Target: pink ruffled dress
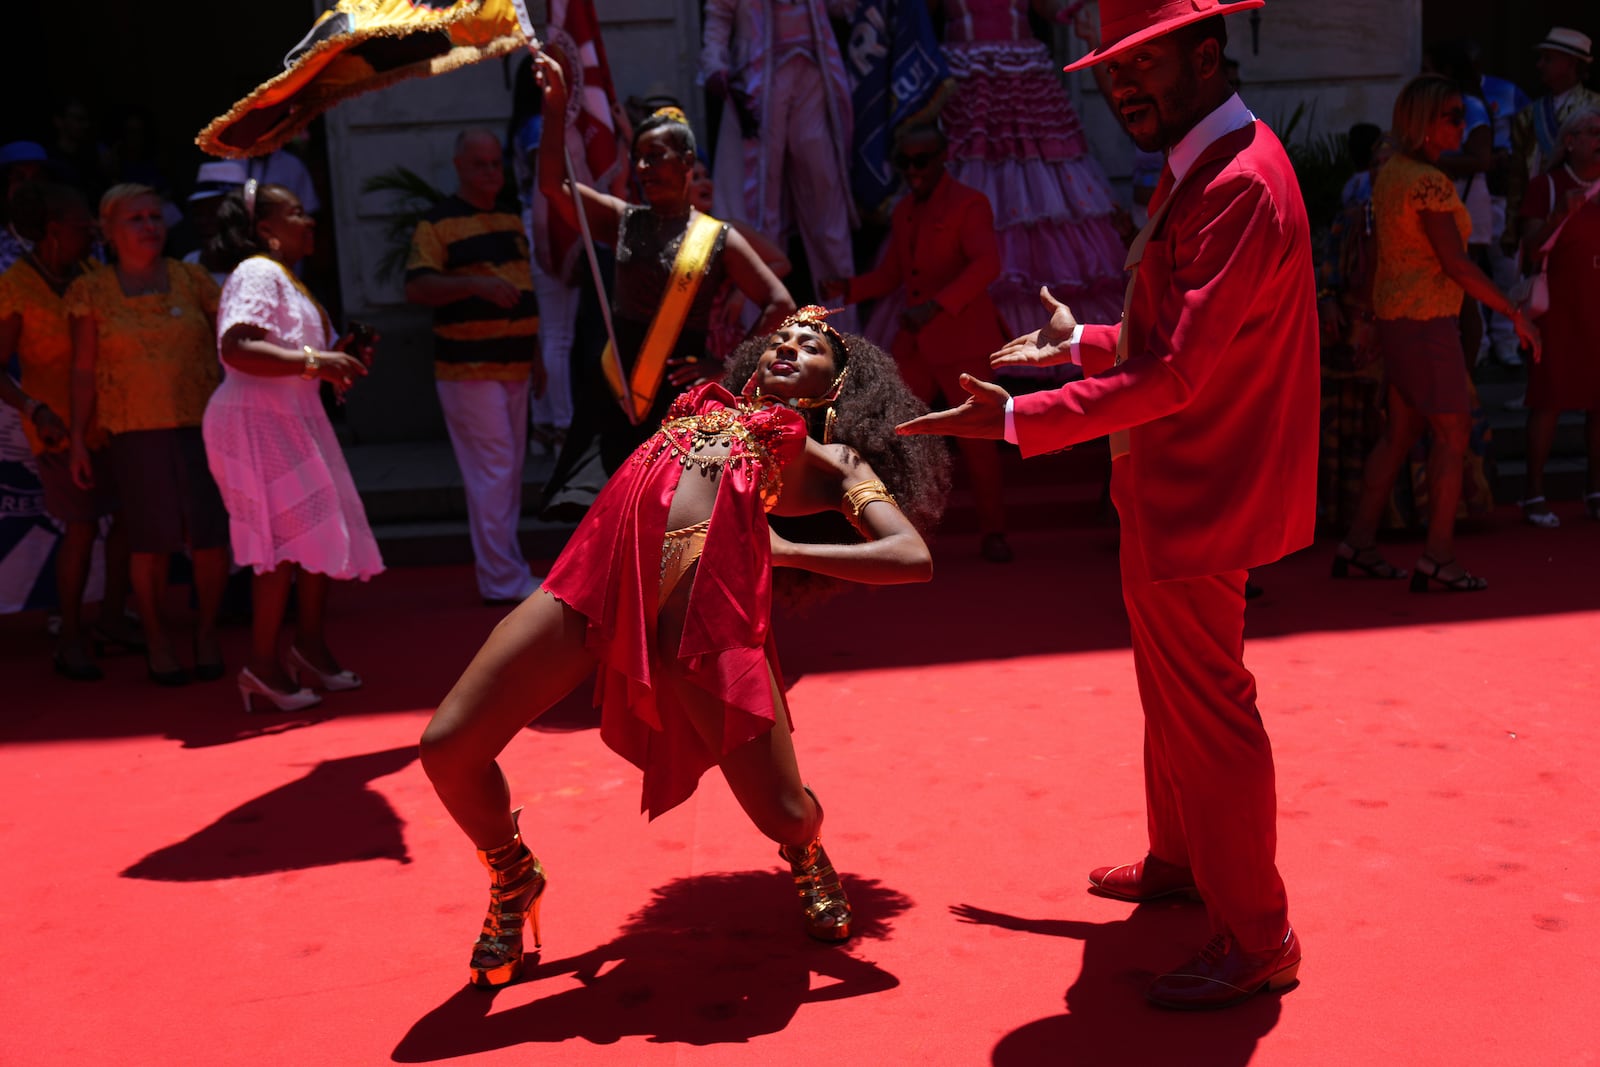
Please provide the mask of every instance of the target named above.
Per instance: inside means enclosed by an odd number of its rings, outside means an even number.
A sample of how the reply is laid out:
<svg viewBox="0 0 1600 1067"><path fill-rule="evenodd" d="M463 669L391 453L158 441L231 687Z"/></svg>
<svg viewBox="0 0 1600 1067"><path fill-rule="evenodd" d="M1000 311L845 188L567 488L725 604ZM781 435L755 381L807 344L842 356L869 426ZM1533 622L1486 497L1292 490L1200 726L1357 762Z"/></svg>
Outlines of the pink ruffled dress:
<svg viewBox="0 0 1600 1067"><path fill-rule="evenodd" d="M229 515L234 562L263 574L288 561L334 579L368 579L385 569L345 458L320 399L320 382L295 376L267 377L230 369L208 402L202 426L208 461ZM218 338L238 323L259 327L271 342L294 350L306 345L325 351L335 340L323 310L280 264L258 255L238 265L222 290L218 314Z"/></svg>
<svg viewBox="0 0 1600 1067"><path fill-rule="evenodd" d="M993 205L1002 261L1002 273L990 292L1012 336L1037 327L1043 320L1037 293L1042 284L1071 306L1081 321L1116 323L1123 307L1125 246L1109 219L1116 204L1106 173L1089 154L1082 127L1047 49L1029 31L1026 0L942 0L946 19L944 53L958 86L941 113L950 142L949 171L955 178L986 193Z"/></svg>

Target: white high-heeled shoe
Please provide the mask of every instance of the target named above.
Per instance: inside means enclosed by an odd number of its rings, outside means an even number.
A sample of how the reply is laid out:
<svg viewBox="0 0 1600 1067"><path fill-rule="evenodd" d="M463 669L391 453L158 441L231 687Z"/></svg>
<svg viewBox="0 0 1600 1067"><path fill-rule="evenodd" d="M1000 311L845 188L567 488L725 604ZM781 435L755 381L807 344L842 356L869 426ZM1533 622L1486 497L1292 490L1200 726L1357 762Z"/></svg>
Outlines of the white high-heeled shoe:
<svg viewBox="0 0 1600 1067"><path fill-rule="evenodd" d="M360 676L347 669L334 673L324 673L310 663L298 649L291 645L289 649L287 668L291 676L299 683L303 683L308 674L313 679L315 686L329 692L347 691L357 689L364 684Z"/></svg>
<svg viewBox="0 0 1600 1067"><path fill-rule="evenodd" d="M320 704L322 698L310 689L301 688L291 692L282 692L274 689L262 681L247 668L242 668L238 676L238 687L246 714L253 712L253 697L261 696L281 712L299 711Z"/></svg>

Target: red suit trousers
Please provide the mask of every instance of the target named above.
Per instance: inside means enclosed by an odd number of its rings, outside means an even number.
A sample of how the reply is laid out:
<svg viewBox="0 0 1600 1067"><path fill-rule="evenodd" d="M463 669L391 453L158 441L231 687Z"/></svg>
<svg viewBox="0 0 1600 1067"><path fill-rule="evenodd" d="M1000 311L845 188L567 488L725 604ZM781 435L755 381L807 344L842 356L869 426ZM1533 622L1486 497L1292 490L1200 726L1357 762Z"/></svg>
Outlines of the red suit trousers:
<svg viewBox="0 0 1600 1067"><path fill-rule="evenodd" d="M1158 859L1190 868L1216 933L1230 932L1247 952L1267 951L1278 947L1288 926L1286 892L1275 864L1276 830L1275 776L1271 746L1257 708L1255 679L1243 664L1244 569L1184 580L1151 581L1145 565L1126 461L1115 463L1112 494L1122 522L1121 577L1145 722L1145 772L1150 853Z"/></svg>

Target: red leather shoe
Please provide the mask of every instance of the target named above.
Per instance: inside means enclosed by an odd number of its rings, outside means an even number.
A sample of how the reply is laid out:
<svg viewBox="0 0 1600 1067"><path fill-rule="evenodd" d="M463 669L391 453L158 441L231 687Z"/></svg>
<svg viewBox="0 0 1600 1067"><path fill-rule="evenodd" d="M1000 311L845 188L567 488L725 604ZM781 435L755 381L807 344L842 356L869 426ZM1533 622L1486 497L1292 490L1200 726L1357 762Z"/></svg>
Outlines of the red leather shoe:
<svg viewBox="0 0 1600 1067"><path fill-rule="evenodd" d="M1146 993L1150 1001L1162 1007L1189 1010L1222 1008L1241 1002L1263 990L1281 990L1296 984L1302 953L1297 937L1291 927L1278 948L1259 954L1244 953L1229 934L1217 934L1197 956L1182 967L1155 980Z"/></svg>
<svg viewBox="0 0 1600 1067"><path fill-rule="evenodd" d="M1182 893L1195 894L1196 888L1190 868L1172 864L1148 855L1143 860L1115 867L1102 867L1089 872L1091 891L1117 899L1138 903Z"/></svg>

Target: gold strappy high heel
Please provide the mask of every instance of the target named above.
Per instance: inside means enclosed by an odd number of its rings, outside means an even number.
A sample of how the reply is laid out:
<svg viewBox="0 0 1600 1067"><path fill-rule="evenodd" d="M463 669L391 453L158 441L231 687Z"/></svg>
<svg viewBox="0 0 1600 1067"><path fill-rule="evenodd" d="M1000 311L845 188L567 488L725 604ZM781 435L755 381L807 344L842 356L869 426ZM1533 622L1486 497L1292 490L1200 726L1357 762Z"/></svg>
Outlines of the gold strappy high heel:
<svg viewBox="0 0 1600 1067"><path fill-rule="evenodd" d="M500 987L516 981L524 971L523 926L531 919L534 947L540 948L539 911L547 881L542 865L523 843L519 830L506 844L476 853L491 875L490 902L480 935L474 946L471 959L471 984L482 987ZM520 813L520 809L513 814L514 821Z"/></svg>
<svg viewBox="0 0 1600 1067"><path fill-rule="evenodd" d="M837 873L820 843L820 834L805 846L780 846L779 856L788 862L801 900L806 932L818 940L836 942L848 939L851 931L852 910ZM815 794L806 786L806 790L816 802ZM819 816L822 807L818 801Z"/></svg>

